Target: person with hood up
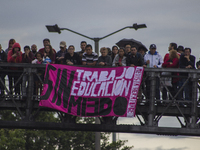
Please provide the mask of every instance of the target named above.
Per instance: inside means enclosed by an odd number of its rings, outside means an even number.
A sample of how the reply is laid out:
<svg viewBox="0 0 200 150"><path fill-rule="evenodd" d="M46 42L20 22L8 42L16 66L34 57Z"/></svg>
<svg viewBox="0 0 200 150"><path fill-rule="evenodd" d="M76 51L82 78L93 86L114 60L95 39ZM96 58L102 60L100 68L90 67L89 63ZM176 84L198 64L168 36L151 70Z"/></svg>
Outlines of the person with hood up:
<svg viewBox="0 0 200 150"><path fill-rule="evenodd" d="M8 52L7 61L9 63L21 63L22 61L22 55L21 48L19 43L15 43L12 48L13 49ZM16 83L20 75L20 73L16 72L14 73L10 73L9 75L9 79L12 78L10 79L14 78L14 84ZM19 96L20 92L20 83L19 81L15 88L15 94L18 94ZM11 84L9 80L9 86L11 93L12 91L12 81L11 79ZM9 69L14 70L18 70L18 68L16 67L12 67Z"/></svg>

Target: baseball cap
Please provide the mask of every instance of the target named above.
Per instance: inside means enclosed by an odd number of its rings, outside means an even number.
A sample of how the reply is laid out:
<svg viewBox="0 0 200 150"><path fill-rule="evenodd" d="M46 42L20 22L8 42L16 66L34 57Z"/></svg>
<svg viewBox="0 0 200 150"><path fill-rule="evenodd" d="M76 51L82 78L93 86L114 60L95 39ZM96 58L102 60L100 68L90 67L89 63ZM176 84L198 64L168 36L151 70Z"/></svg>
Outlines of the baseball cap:
<svg viewBox="0 0 200 150"><path fill-rule="evenodd" d="M156 45L155 44L151 44L150 47L150 49L156 49Z"/></svg>
<svg viewBox="0 0 200 150"><path fill-rule="evenodd" d="M61 41L60 43L60 47L65 47L66 46L66 42L65 41Z"/></svg>

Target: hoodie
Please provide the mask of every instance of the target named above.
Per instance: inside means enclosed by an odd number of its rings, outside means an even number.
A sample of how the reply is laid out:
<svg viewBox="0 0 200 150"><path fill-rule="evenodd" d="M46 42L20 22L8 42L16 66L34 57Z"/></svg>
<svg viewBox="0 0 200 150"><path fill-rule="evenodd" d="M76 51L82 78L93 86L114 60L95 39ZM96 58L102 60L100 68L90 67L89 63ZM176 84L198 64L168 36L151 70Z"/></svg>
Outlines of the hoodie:
<svg viewBox="0 0 200 150"><path fill-rule="evenodd" d="M13 49L9 51L8 54L7 58L7 62L12 63L21 63L22 61L22 55L21 48L19 43L15 43L12 48ZM19 53L18 51L17 57L12 57L12 56L14 53L14 48L15 48L18 47L19 49Z"/></svg>

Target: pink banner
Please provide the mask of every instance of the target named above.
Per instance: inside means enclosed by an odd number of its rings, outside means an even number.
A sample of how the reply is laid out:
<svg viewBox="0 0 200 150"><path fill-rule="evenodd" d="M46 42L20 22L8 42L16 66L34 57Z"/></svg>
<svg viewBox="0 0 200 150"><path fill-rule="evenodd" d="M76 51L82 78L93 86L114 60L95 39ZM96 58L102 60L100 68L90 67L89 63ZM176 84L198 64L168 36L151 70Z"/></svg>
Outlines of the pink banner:
<svg viewBox="0 0 200 150"><path fill-rule="evenodd" d="M135 117L135 112L137 100L137 96L138 92L141 82L144 70L143 67L127 67L129 66L121 67L102 68L82 67L55 64L51 65L47 65L46 70L43 91L41 96L41 100L39 106L49 107L72 115L79 116L85 116L89 117L100 116L110 116L131 117Z"/></svg>

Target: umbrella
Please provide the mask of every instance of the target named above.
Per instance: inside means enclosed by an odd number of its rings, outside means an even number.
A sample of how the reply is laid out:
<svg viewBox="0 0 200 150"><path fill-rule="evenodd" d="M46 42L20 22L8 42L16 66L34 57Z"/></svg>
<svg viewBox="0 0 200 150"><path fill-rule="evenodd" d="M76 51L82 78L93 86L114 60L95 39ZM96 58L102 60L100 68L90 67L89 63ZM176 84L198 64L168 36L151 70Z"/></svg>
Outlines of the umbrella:
<svg viewBox="0 0 200 150"><path fill-rule="evenodd" d="M144 51L148 51L148 50L145 45L144 46L141 42L134 39L127 39L125 38L116 43L116 45L120 47L124 47L128 44L130 44L132 46L133 45L137 47L139 49L143 48L144 49L146 50Z"/></svg>

